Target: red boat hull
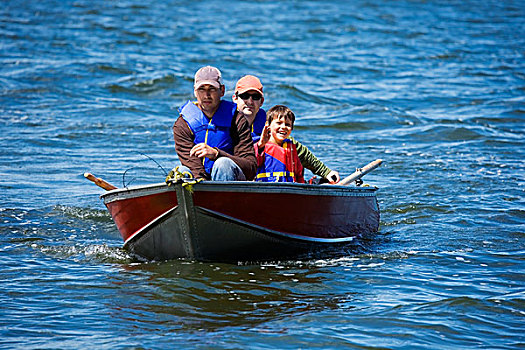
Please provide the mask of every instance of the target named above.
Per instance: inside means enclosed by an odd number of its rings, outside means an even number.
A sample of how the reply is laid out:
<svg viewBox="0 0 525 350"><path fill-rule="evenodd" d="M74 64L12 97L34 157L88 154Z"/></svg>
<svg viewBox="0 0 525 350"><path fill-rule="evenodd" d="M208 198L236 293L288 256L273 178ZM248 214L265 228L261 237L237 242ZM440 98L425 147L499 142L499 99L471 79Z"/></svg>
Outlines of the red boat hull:
<svg viewBox="0 0 525 350"><path fill-rule="evenodd" d="M185 186L181 182L169 186L162 184L115 190L106 193L102 197L125 242L124 247L139 256L148 260L164 260L178 258L188 258L200 260L247 260L272 259L308 251L329 245L338 244L350 241L356 236L377 231L379 226L379 210L374 188L354 188L343 186L296 184L275 184L244 182L203 182Z"/></svg>

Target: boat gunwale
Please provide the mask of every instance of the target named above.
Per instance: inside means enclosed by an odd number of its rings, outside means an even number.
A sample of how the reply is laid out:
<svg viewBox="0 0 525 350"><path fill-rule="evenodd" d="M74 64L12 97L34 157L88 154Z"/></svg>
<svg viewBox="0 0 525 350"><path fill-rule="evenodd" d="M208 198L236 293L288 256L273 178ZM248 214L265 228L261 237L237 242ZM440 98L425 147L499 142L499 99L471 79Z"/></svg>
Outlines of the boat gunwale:
<svg viewBox="0 0 525 350"><path fill-rule="evenodd" d="M204 181L198 183L192 184L192 191L198 192L202 191L219 192L234 192L257 193L277 193L326 196L347 197L374 197L378 187L351 187L339 185L318 185L294 183L273 183L238 181ZM114 189L105 193L100 196L106 204L116 201L157 194L176 189L177 182L169 186L165 183L155 183L157 184L139 185L130 187ZM191 182L186 183L191 184Z"/></svg>

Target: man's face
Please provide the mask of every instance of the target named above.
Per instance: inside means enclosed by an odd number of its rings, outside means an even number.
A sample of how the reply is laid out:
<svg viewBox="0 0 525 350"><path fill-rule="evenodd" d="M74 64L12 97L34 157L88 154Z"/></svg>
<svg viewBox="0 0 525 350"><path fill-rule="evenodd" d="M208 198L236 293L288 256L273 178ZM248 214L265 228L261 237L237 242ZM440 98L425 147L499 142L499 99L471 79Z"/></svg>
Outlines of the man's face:
<svg viewBox="0 0 525 350"><path fill-rule="evenodd" d="M224 86L222 86L218 89L212 85L205 84L194 90L195 96L197 99L198 105L203 112L209 117L211 118L218 108L219 106L221 97L224 95Z"/></svg>
<svg viewBox="0 0 525 350"><path fill-rule="evenodd" d="M251 119L253 122L253 119L258 112L264 101L264 97L260 93L255 90L250 90L241 94L235 93L232 98L233 102L237 103L237 110L241 113L246 117Z"/></svg>

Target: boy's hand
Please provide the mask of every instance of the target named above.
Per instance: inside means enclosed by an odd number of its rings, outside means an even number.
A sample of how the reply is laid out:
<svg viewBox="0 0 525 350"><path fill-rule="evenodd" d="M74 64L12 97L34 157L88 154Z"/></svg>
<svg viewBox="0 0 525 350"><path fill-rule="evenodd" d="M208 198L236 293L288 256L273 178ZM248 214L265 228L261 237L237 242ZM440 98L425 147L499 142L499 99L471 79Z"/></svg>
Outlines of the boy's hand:
<svg viewBox="0 0 525 350"><path fill-rule="evenodd" d="M257 144L258 148L261 149L265 147L266 143L268 143L268 142L270 138L270 129L268 125L266 123L262 131L261 136Z"/></svg>
<svg viewBox="0 0 525 350"><path fill-rule="evenodd" d="M200 143L196 145L190 150L190 156L196 156L200 158L206 157L212 160L216 160L219 154L218 150L209 146L204 143Z"/></svg>
<svg viewBox="0 0 525 350"><path fill-rule="evenodd" d="M340 180L340 176L338 172L336 171L330 171L330 172L326 177L326 178L331 184L335 184L339 182Z"/></svg>

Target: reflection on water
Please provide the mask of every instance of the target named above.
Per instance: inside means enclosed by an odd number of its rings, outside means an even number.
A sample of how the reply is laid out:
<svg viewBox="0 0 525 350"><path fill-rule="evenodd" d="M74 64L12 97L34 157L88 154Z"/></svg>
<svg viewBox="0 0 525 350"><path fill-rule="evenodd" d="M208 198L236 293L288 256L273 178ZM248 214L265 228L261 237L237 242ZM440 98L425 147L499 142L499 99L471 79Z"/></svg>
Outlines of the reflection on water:
<svg viewBox="0 0 525 350"><path fill-rule="evenodd" d="M240 266L225 264L209 264L193 262L174 261L163 263L122 265L127 274L131 273L133 278L126 277L126 281L113 281L119 285L119 298L121 302L112 306L114 317L126 319L133 317L137 323L160 324L167 322L178 324L184 329L203 329L210 331L225 327L237 327L254 328L266 322L286 319L293 316L312 313L323 310L338 308L341 303L349 300L354 292L348 291L341 295L335 295L323 285L332 278L330 271L316 269L299 262L289 262L293 265L268 264L245 266ZM136 304L138 293L140 297L140 306Z"/></svg>

